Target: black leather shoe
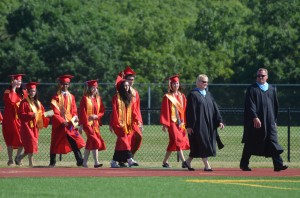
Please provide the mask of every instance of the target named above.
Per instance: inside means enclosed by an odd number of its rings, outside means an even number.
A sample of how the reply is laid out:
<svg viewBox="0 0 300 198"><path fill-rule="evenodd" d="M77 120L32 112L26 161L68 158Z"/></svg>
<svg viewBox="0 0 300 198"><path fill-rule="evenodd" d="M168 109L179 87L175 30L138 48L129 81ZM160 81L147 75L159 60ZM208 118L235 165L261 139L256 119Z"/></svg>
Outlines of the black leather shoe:
<svg viewBox="0 0 300 198"><path fill-rule="evenodd" d="M98 168L103 166L103 164L98 164L93 166L95 167L93 168Z"/></svg>
<svg viewBox="0 0 300 198"><path fill-rule="evenodd" d="M286 165L281 165L283 166L274 167L274 171L279 172L277 171L285 170L289 167Z"/></svg>
<svg viewBox="0 0 300 198"><path fill-rule="evenodd" d="M240 166L240 169L243 171L252 171L252 169L247 166Z"/></svg>
<svg viewBox="0 0 300 198"><path fill-rule="evenodd" d="M183 165L187 167L189 171L195 171L195 169L189 166L185 160L183 163Z"/></svg>
<svg viewBox="0 0 300 198"><path fill-rule="evenodd" d="M184 162L182 162L182 168L188 168Z"/></svg>
<svg viewBox="0 0 300 198"><path fill-rule="evenodd" d="M76 165L78 166L82 166L83 163L83 159L82 159L78 161L77 161Z"/></svg>
<svg viewBox="0 0 300 198"><path fill-rule="evenodd" d="M170 165L167 163L163 163L162 167L166 168L170 168Z"/></svg>
<svg viewBox="0 0 300 198"><path fill-rule="evenodd" d="M205 168L204 167L204 171L212 172L213 170L210 168L211 169Z"/></svg>

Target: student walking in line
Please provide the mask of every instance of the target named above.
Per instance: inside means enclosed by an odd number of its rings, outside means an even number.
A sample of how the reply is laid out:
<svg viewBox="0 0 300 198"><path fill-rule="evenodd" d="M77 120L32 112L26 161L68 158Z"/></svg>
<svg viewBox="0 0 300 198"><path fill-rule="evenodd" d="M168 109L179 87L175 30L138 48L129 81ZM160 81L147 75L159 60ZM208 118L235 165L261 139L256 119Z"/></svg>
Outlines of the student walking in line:
<svg viewBox="0 0 300 198"><path fill-rule="evenodd" d="M13 154L13 150L17 148L17 152L15 158L16 160L22 152L23 148L20 133L20 128L21 124L17 112L19 105L22 99L27 97L27 92L22 86L22 78L25 74L13 74L15 75L10 75L11 79L10 86L5 90L3 98L4 100L4 109L2 125L2 129L3 135L7 148L8 160L7 165L10 166L14 165ZM22 164L15 160L16 165L20 165Z"/></svg>
<svg viewBox="0 0 300 198"><path fill-rule="evenodd" d="M28 155L29 164L30 168L34 166L33 159L33 154L38 153L38 144L39 132L42 128L46 128L49 123L49 118L44 116L45 109L41 103L38 99L38 95L36 87L38 83L36 82L31 82L26 84L26 88L28 92L28 97L22 100L18 109L18 115L21 122L21 128L20 130L21 138L24 148L24 153L20 155L15 160L20 164L23 158Z"/></svg>
<svg viewBox="0 0 300 198"><path fill-rule="evenodd" d="M80 124L85 132L87 137L85 149L84 154L83 167L88 167L88 164L87 164L90 153L92 151L94 162L94 168L101 167L103 164L99 162L98 155L98 151L105 150L106 146L104 141L100 133L101 120L104 114L105 108L101 98L98 92L98 85L97 80L91 80L86 82L87 88L84 95L81 100L80 105L80 112L79 116L80 120Z"/></svg>
<svg viewBox="0 0 300 198"><path fill-rule="evenodd" d="M162 101L161 111L160 118L160 122L163 126L162 130L165 132L168 132L169 138L169 142L162 166L166 168L170 167L168 160L172 152L176 151L179 157L182 162L182 168L187 168L185 164L184 165L185 159L184 155L182 150L189 150L190 146L186 132L185 125L186 120L185 118L186 102L186 98L184 94L180 92L179 75L175 75L169 78L169 87L168 93L165 94Z"/></svg>
<svg viewBox="0 0 300 198"><path fill-rule="evenodd" d="M133 158L131 143L133 132L133 123L138 122L137 118L136 111L134 111L132 99L132 94L130 90L130 86L128 81L123 79L119 75L116 81L116 85L117 93L113 96L112 103L112 112L110 118L110 131L116 134L117 138L115 146L115 150L111 164L111 168L118 168L123 167L118 164L123 164L128 163L129 167L133 166L137 166L139 165Z"/></svg>
<svg viewBox="0 0 300 198"><path fill-rule="evenodd" d="M66 154L73 151L76 161L76 166L82 166L83 160L82 155L80 149L85 146L85 142L76 127L78 124L79 119L78 119L76 103L75 98L69 91L70 83L73 76L69 75L64 75L59 77L58 90L56 94L52 98L51 103L51 107L54 113L52 117L52 129L50 151L50 162L49 166L53 168L56 164L56 154Z"/></svg>

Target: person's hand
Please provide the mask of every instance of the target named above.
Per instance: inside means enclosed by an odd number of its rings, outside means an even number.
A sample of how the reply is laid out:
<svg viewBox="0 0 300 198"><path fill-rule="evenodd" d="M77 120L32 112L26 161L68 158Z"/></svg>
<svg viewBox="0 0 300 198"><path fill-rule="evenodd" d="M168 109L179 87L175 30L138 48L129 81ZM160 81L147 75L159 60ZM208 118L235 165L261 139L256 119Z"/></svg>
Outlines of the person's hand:
<svg viewBox="0 0 300 198"><path fill-rule="evenodd" d="M223 123L220 123L219 125L220 129L223 129L225 127Z"/></svg>
<svg viewBox="0 0 300 198"><path fill-rule="evenodd" d="M167 132L168 128L165 124L164 126L163 124L162 131Z"/></svg>
<svg viewBox="0 0 300 198"><path fill-rule="evenodd" d="M16 87L17 89L18 81L17 80L13 80L11 83L12 89L15 93Z"/></svg>
<svg viewBox="0 0 300 198"><path fill-rule="evenodd" d="M64 121L63 124L65 127L68 126L68 122L66 121Z"/></svg>
<svg viewBox="0 0 300 198"><path fill-rule="evenodd" d="M98 116L94 114L93 114L88 117L88 121L97 120L98 118Z"/></svg>
<svg viewBox="0 0 300 198"><path fill-rule="evenodd" d="M260 122L259 118L255 118L253 119L254 127L255 128L261 128L261 120Z"/></svg>
<svg viewBox="0 0 300 198"><path fill-rule="evenodd" d="M141 132L143 132L144 129L142 124L141 123L139 127Z"/></svg>
<svg viewBox="0 0 300 198"><path fill-rule="evenodd" d="M187 128L186 130L189 135L191 135L193 133L193 129L191 128Z"/></svg>

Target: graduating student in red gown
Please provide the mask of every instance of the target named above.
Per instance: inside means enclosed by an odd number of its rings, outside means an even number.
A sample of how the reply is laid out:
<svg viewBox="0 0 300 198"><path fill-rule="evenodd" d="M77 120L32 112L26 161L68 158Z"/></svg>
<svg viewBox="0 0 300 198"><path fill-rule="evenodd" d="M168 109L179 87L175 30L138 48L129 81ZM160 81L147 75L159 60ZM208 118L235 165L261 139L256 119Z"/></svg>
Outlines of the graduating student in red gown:
<svg viewBox="0 0 300 198"><path fill-rule="evenodd" d="M169 137L169 142L163 162L162 166L166 168L170 167L168 160L170 156L173 151L177 151L179 158L182 162L182 168L187 168L184 164L185 159L182 150L189 150L189 143L185 127L185 119L186 99L185 95L179 91L180 86L179 81L179 75L175 75L169 78L169 91L163 96L160 118L160 122L163 126L162 130L165 132L168 131Z"/></svg>
<svg viewBox="0 0 300 198"><path fill-rule="evenodd" d="M143 122L140 107L140 97L138 91L131 86L133 86L136 74L129 66L127 66L124 71L120 73L120 76L127 80L129 83L132 96L133 110L135 113L137 121L134 123L133 127L133 131L131 143L131 151L133 155L138 151L141 145L142 141Z"/></svg>
<svg viewBox="0 0 300 198"><path fill-rule="evenodd" d="M27 91L22 88L22 77L25 74L17 74L15 75L10 75L11 79L11 85L5 90L4 95L4 109L2 125L2 130L4 139L7 147L8 159L7 165L9 166L14 165L13 156L13 149L17 149L17 153L15 159L21 154L23 147L20 135L20 122L19 118L17 114L17 110L22 99L27 97ZM21 165L18 162L17 165Z"/></svg>
<svg viewBox="0 0 300 198"><path fill-rule="evenodd" d="M134 134L134 123L138 122L136 113L133 108L132 95L130 89L129 82L126 80L122 80L122 78L118 76L116 86L117 90L117 94L113 96L112 103L112 112L110 118L110 130L116 134L117 138L113 159L111 162L111 167L113 168L126 167L125 163L127 162L129 166L138 166L138 164L133 158L131 143L133 132Z"/></svg>
<svg viewBox="0 0 300 198"><path fill-rule="evenodd" d="M19 118L21 122L21 131L20 129L21 138L24 148L24 153L20 155L16 160L20 163L23 158L28 155L29 162L29 166L33 167L33 153L38 153L38 142L39 132L42 128L47 127L49 123L49 119L44 116L45 111L43 106L38 99L38 96L36 87L38 83L34 82L26 83L26 87L28 92L28 97L27 97L21 101L18 111Z"/></svg>
<svg viewBox="0 0 300 198"><path fill-rule="evenodd" d="M78 120L76 103L75 98L68 90L72 76L70 75L64 75L59 77L59 88L56 94L52 98L51 103L51 107L54 112L52 119L52 130L50 152L50 162L49 166L53 167L56 163L56 154L66 154L73 151L77 162L77 166L82 166L83 160L82 155L80 149L85 146L85 142L79 133L76 127L76 122L78 125Z"/></svg>
<svg viewBox="0 0 300 198"><path fill-rule="evenodd" d="M101 120L104 114L105 108L101 99L98 93L98 85L97 80L91 80L86 82L87 84L87 89L84 96L82 98L80 104L80 112L79 116L80 120L80 124L85 132L87 137L84 155L83 167L88 167L87 163L89 156L91 150L93 155L94 161L94 168L100 167L104 164L100 164L98 158L98 151L105 150L106 148L105 142L101 136L99 127L102 125Z"/></svg>

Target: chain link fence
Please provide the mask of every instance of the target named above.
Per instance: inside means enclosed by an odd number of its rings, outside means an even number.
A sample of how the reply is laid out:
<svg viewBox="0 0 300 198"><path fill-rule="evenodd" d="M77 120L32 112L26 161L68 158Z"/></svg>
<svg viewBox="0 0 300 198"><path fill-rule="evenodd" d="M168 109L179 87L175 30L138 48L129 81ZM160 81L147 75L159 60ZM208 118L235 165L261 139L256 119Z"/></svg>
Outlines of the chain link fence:
<svg viewBox="0 0 300 198"><path fill-rule="evenodd" d="M219 131L220 136L225 146L222 150L217 150L217 156L210 158L211 163L213 167L238 167L243 147L241 142L243 130L243 105L245 89L249 85L210 85L210 90L219 104L225 125L224 129ZM160 107L162 97L167 88L165 84L138 85L136 86L141 96L141 105L144 124L143 139L141 149L136 153L135 158L144 167L161 167L168 143L168 134L162 131L162 127L159 123ZM278 117L278 139L285 151L282 155L284 161L288 161L294 166L299 166L300 158L300 132L299 130L300 110L297 106L299 101L292 97L298 97L300 90L300 86L286 86L278 85L277 88L280 105L280 109ZM106 109L103 119L103 125L100 130L107 147L105 151L99 152L99 159L104 165L108 167L114 151L116 136L110 132L108 126L111 109L111 99L114 93L114 88L113 84L101 84L99 88L100 94L103 99ZM39 153L34 155L35 164L39 166L47 166L49 163L49 155L51 135L51 125L39 133ZM38 89L39 93L39 98L46 108L49 109L51 97L56 90L56 85L52 83L39 85ZM75 166L76 162L73 154L69 153L61 156L57 163L58 166ZM253 156L250 163L259 166L268 167L272 167L272 160L268 158L258 157ZM2 135L0 137L0 145L2 149L0 152L0 166L6 166L7 158L6 146ZM82 84L72 84L71 91L75 96L78 104L79 104L83 88ZM181 163L177 162L177 156L174 151L169 161L173 167L180 167ZM3 83L0 87L2 94L8 85ZM190 90L194 85L185 85L185 90ZM89 161L90 166L94 163L91 155ZM185 158L187 158L189 151L184 151ZM24 164L28 165L28 160L24 158ZM196 168L202 164L202 162L194 165ZM1 110L4 104L0 103ZM286 96L287 91L290 97ZM86 138L85 134L81 135ZM80 151L84 152L84 148ZM0 130L2 133L2 126Z"/></svg>

